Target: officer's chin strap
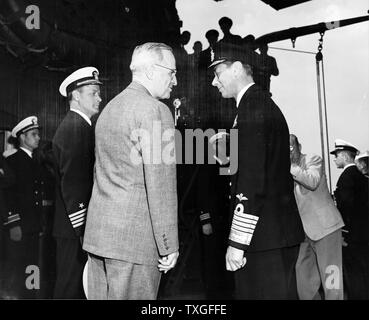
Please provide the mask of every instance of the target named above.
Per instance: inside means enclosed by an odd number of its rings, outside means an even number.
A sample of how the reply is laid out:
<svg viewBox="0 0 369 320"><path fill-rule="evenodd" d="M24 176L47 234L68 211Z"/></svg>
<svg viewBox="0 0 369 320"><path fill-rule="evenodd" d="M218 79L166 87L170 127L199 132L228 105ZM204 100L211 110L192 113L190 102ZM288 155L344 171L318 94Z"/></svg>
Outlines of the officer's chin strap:
<svg viewBox="0 0 369 320"><path fill-rule="evenodd" d="M331 172L330 165L328 148L329 144L328 135L328 127L327 108L326 104L325 83L324 67L322 50L323 48L323 40L324 32L320 32L320 36L321 36L319 40L318 51L316 55L316 61L317 83L318 96L319 110L320 128L321 144L321 149L323 161L323 171L325 174L325 165L327 162L328 168L328 174L329 186L330 192L332 192L331 177ZM324 125L325 125L326 141L324 142ZM327 147L327 158L325 152L325 143ZM324 105L322 105L322 90L323 94ZM322 78L322 86L321 83L320 78ZM322 123L324 118L325 124ZM324 110L324 117L323 114L323 108ZM325 160L328 159L328 161Z"/></svg>

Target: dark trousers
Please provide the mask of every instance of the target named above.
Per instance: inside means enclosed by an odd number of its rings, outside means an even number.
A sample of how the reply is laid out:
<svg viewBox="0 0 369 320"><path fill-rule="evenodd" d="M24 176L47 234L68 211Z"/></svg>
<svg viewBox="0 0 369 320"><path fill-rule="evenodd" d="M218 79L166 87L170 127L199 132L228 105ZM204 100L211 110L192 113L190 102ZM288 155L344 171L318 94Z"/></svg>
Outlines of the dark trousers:
<svg viewBox="0 0 369 320"><path fill-rule="evenodd" d="M369 246L363 245L348 244L348 247L343 247L342 252L343 264L343 268L344 290L346 291L348 300L365 300L369 299Z"/></svg>
<svg viewBox="0 0 369 320"><path fill-rule="evenodd" d="M298 299L297 291L295 267L298 256L299 246L292 246L294 247L282 248L258 252L246 252L247 263L244 268L240 269L235 272L235 298L242 300L294 300Z"/></svg>
<svg viewBox="0 0 369 320"><path fill-rule="evenodd" d="M54 299L85 299L85 294L84 294L82 278L84 266L87 260L87 253L83 251L79 238L74 239L56 238L57 249L56 252L56 280L54 292Z"/></svg>
<svg viewBox="0 0 369 320"><path fill-rule="evenodd" d="M3 265L1 277L2 286L1 289L1 299L34 299L39 297L40 283L40 269L38 263L39 251L39 238L38 234L23 234L21 241L14 241L9 238L9 236L5 236L4 245Z"/></svg>

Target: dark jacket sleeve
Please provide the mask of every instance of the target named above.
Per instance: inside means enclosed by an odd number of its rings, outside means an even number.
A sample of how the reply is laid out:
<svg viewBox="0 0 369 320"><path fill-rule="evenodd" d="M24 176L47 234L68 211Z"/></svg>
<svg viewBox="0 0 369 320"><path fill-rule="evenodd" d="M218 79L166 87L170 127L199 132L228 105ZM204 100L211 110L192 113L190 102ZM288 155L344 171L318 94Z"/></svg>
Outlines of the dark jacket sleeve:
<svg viewBox="0 0 369 320"><path fill-rule="evenodd" d="M213 210L212 206L213 206L214 199L213 197L215 193L213 189L214 189L214 181L212 181L212 176L213 171L211 165L207 164L202 164L199 168L197 180L198 184L197 185L198 190L197 194L197 198L199 210L199 214L200 224L204 225L212 222L211 221Z"/></svg>
<svg viewBox="0 0 369 320"><path fill-rule="evenodd" d="M0 207L3 223L3 225L9 228L11 228L19 225L21 217L17 206L17 202L15 196L16 193L15 188L16 177L12 168L11 165L15 165L12 160L8 160L0 159L0 168L3 170L0 173Z"/></svg>

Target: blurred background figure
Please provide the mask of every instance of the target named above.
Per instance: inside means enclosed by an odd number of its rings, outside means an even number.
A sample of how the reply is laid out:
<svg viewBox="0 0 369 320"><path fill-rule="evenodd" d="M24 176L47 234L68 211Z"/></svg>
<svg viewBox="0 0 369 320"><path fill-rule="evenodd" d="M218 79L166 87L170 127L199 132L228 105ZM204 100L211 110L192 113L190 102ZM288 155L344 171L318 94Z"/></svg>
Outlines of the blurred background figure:
<svg viewBox="0 0 369 320"><path fill-rule="evenodd" d="M233 44L238 45L242 44L242 40L241 36L232 34L230 30L233 24L233 22L230 18L226 17L221 17L223 18L219 19L218 23L223 33L223 38L219 41L223 44L227 43L228 44Z"/></svg>
<svg viewBox="0 0 369 320"><path fill-rule="evenodd" d="M365 177L369 178L368 170L369 166L369 151L365 151L367 152L362 153L357 156L356 155L355 161L356 165L359 170Z"/></svg>
<svg viewBox="0 0 369 320"><path fill-rule="evenodd" d="M31 116L19 122L13 129L10 141L19 151L9 156L5 160L15 175L15 183L6 189L6 200L9 212L4 225L9 229L9 238L7 238L5 251L6 257L6 265L7 283L6 288L9 298L16 299L30 299L38 297L40 287L38 251L41 228L42 205L44 184L41 167L34 158L34 151L38 147L40 139L38 120L36 116ZM34 273L30 274L32 269Z"/></svg>
<svg viewBox="0 0 369 320"><path fill-rule="evenodd" d="M219 33L216 29L211 29L206 32L205 36L207 40L209 45L207 49L203 50L200 55L200 69L205 70L207 69L210 64L212 60L213 54L212 54L214 47L218 41Z"/></svg>
<svg viewBox="0 0 369 320"><path fill-rule="evenodd" d="M190 54L189 57L190 62L190 66L192 70L198 69L198 66L201 52L203 47L201 41L195 41L193 45L193 54Z"/></svg>
<svg viewBox="0 0 369 320"><path fill-rule="evenodd" d="M187 52L184 47L186 45L189 43L192 34L188 31L183 31L180 36L180 42L179 47L174 47L174 54L176 61L176 65L177 73L176 75L178 84L174 89L173 96L178 97L188 97L190 70L190 65L189 56Z"/></svg>
<svg viewBox="0 0 369 320"><path fill-rule="evenodd" d="M255 42L254 44L255 39L254 35L250 34L246 36L242 39L242 43L244 47L251 50L255 50L256 49L255 46Z"/></svg>
<svg viewBox="0 0 369 320"><path fill-rule="evenodd" d="M267 54L268 50L268 44L262 44L259 46L260 56L260 63L259 68L256 69L254 73L254 79L255 83L259 85L261 88L270 93L270 83L271 75L275 76L279 76L279 71L277 65L276 59L273 57Z"/></svg>

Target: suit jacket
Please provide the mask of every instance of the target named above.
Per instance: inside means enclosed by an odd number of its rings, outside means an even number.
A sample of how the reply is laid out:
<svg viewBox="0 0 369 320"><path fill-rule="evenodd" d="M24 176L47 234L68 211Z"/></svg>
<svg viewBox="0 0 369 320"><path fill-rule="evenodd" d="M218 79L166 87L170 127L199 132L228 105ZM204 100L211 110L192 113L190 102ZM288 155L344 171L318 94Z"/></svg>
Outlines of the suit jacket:
<svg viewBox="0 0 369 320"><path fill-rule="evenodd" d="M100 115L97 121L95 134L96 148L96 169L92 194L89 206L83 249L99 256L141 264L156 265L158 257L167 255L178 250L176 171L174 149L174 122L170 111L166 105L153 98L143 86L136 82L132 82L129 86L109 102ZM168 159L160 160L157 156L168 154L169 149L174 157L169 165Z"/></svg>
<svg viewBox="0 0 369 320"><path fill-rule="evenodd" d="M83 234L88 205L91 194L93 182L94 150L94 141L93 128L80 115L73 111L69 111L57 129L53 139L53 150L55 165L56 182L55 209L55 214L53 232L53 236L65 238L74 239Z"/></svg>
<svg viewBox="0 0 369 320"><path fill-rule="evenodd" d="M299 244L305 238L293 191L293 181L290 172L289 143L289 130L283 114L275 103L270 99L269 95L256 85L252 85L242 97L239 105L236 128L238 129L238 172L232 176L232 191L231 208L233 217L229 239L229 245L249 251L259 251L287 247Z"/></svg>
<svg viewBox="0 0 369 320"><path fill-rule="evenodd" d="M18 151L5 159L7 164L15 175L15 182L6 189L5 190L5 195L8 212L8 216L4 223L5 226L11 228L15 226L20 225L22 229L22 233L30 235L37 234L41 231L41 223L42 203L44 191L44 182L42 176L41 166L23 150L19 149Z"/></svg>
<svg viewBox="0 0 369 320"><path fill-rule="evenodd" d="M309 238L316 241L321 239L327 235L341 228L344 224L341 215L335 206L334 202L329 192L325 176L323 172L323 167L322 158L317 155L308 156L302 154L299 165L291 165L291 173L295 182L294 187L295 196L305 232Z"/></svg>
<svg viewBox="0 0 369 320"><path fill-rule="evenodd" d="M368 179L363 175L360 172L355 165L353 165L348 167L343 171L338 180L336 189L334 193L338 209L341 213L345 224L345 229L349 233L344 235L347 243L368 244L369 225L368 194Z"/></svg>

